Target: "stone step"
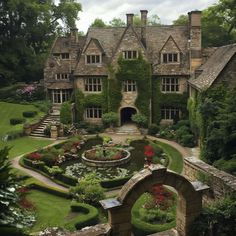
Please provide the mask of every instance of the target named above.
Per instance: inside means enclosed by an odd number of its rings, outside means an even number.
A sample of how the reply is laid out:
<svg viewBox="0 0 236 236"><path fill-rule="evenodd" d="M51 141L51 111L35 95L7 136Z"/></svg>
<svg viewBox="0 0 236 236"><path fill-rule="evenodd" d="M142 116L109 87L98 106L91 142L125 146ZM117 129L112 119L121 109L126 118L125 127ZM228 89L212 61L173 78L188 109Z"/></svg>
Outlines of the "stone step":
<svg viewBox="0 0 236 236"><path fill-rule="evenodd" d="M47 136L43 134L39 134L31 133L30 136L35 137L47 137Z"/></svg>

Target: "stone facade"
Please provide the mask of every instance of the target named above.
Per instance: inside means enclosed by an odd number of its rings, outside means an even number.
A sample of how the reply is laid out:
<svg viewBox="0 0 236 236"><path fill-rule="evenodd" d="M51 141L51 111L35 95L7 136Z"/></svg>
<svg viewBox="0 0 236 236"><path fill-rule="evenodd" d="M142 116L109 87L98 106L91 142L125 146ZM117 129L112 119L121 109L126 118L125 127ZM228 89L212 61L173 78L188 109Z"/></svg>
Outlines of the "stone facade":
<svg viewBox="0 0 236 236"><path fill-rule="evenodd" d="M173 86L168 88L164 93L182 93L187 91L187 81L192 73L191 68L195 68L201 62L201 22L201 15L199 11L194 11L189 13L189 25L183 26L167 26L163 25L159 26L147 26L147 10L141 10L141 27L135 27L133 24L133 14L127 14L127 27L119 27L89 28L86 36L78 36L77 32L74 28L67 37L60 37L55 40L49 57L45 65L44 74L45 87L49 98L56 104L60 104L70 98L72 91L78 89L83 92L86 96L90 94L100 94L105 90L109 90L109 87L102 86L102 90L89 91L85 89L85 82L89 78L93 79L98 78L106 78L111 79L108 67L112 66L116 71L118 59L122 57L128 60L137 58L138 54L142 54L143 58L149 62L152 68L152 77L158 76L161 80L162 77L173 79L168 81L167 84L175 80L178 85L177 89L172 90ZM136 99L138 95L138 89L125 91L122 87L122 100L117 111L118 113L124 108L134 108L136 112L139 112L135 104ZM98 118L96 112L85 111L84 119L89 122L96 123L101 123L100 113Z"/></svg>

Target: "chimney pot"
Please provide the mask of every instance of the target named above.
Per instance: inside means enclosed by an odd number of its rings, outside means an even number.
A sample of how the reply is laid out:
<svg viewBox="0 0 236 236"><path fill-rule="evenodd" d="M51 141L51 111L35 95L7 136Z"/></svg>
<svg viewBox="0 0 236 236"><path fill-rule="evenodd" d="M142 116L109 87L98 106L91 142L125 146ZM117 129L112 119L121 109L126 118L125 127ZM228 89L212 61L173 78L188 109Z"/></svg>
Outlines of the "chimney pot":
<svg viewBox="0 0 236 236"><path fill-rule="evenodd" d="M130 13L125 15L127 16L127 26L132 25L133 25L133 18L134 14Z"/></svg>

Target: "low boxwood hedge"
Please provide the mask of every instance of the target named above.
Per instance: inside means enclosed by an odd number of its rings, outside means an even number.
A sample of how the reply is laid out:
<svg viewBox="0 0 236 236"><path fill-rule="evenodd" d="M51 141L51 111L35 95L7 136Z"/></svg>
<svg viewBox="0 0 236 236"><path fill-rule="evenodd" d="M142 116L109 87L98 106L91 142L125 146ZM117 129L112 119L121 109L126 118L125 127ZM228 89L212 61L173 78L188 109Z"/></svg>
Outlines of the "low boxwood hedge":
<svg viewBox="0 0 236 236"><path fill-rule="evenodd" d="M9 227L5 226L0 226L0 236L25 236L28 234L24 234L24 232L20 229L8 226Z"/></svg>
<svg viewBox="0 0 236 236"><path fill-rule="evenodd" d="M22 113L23 117L30 118L35 117L37 115L37 111L25 111Z"/></svg>
<svg viewBox="0 0 236 236"><path fill-rule="evenodd" d="M11 125L15 125L24 123L25 121L25 119L23 118L11 118L9 121Z"/></svg>
<svg viewBox="0 0 236 236"><path fill-rule="evenodd" d="M78 184L78 179L76 178L71 177L64 174L58 174L54 177L57 179L62 182L67 184L71 186L76 186L77 182Z"/></svg>
<svg viewBox="0 0 236 236"><path fill-rule="evenodd" d="M98 222L98 209L88 204L72 202L71 207L71 211L80 213L78 212L84 213L84 215L81 215L81 214L73 219L74 224L76 229L78 230L84 227L97 224ZM70 223L71 225L71 222Z"/></svg>
<svg viewBox="0 0 236 236"><path fill-rule="evenodd" d="M106 180L101 181L100 183L103 188L114 188L125 184L132 176L131 174L130 176L129 176L122 178L118 178L114 179Z"/></svg>

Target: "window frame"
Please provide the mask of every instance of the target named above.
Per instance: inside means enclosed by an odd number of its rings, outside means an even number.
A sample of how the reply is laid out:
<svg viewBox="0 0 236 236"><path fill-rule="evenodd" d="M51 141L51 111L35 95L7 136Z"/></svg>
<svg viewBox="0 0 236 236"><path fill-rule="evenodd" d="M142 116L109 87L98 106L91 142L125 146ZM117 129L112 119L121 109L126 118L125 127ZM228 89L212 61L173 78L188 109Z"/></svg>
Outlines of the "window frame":
<svg viewBox="0 0 236 236"><path fill-rule="evenodd" d="M178 52L163 52L161 55L161 62L164 64L176 64L180 63L180 53Z"/></svg>
<svg viewBox="0 0 236 236"><path fill-rule="evenodd" d="M123 59L128 60L133 60L138 59L139 53L137 50L127 50L123 51Z"/></svg>
<svg viewBox="0 0 236 236"><path fill-rule="evenodd" d="M162 77L161 80L161 92L164 93L180 93L180 78L176 77Z"/></svg>
<svg viewBox="0 0 236 236"><path fill-rule="evenodd" d="M69 73L56 73L55 76L55 80L69 80L69 75L70 77Z"/></svg>
<svg viewBox="0 0 236 236"><path fill-rule="evenodd" d="M84 81L84 91L87 92L102 92L102 79L98 77L88 77L90 78L85 78Z"/></svg>
<svg viewBox="0 0 236 236"><path fill-rule="evenodd" d="M122 85L123 89L122 88L123 92L127 93L132 92L137 92L137 82L134 80L126 80L124 81L123 82L123 87Z"/></svg>
<svg viewBox="0 0 236 236"><path fill-rule="evenodd" d="M174 120L174 118L176 117L176 113L178 115L177 118L180 118L180 112L181 112L179 108L175 107L162 107L161 110L161 119L164 120Z"/></svg>
<svg viewBox="0 0 236 236"><path fill-rule="evenodd" d="M88 119L101 119L102 117L102 107L98 106L88 106L90 107L86 107L85 112L85 118Z"/></svg>
<svg viewBox="0 0 236 236"><path fill-rule="evenodd" d="M86 54L85 57L85 64L88 65L98 65L102 64L102 55L100 54Z"/></svg>

